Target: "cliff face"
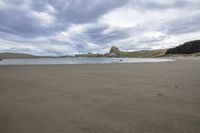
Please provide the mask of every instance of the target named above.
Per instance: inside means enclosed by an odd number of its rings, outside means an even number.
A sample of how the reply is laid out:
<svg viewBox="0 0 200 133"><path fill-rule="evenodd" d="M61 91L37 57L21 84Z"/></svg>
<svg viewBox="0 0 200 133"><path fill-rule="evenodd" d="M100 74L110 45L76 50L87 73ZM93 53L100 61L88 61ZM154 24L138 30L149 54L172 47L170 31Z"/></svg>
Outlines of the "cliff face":
<svg viewBox="0 0 200 133"><path fill-rule="evenodd" d="M121 51L116 47L114 46L112 46L110 50L110 56L120 56Z"/></svg>
<svg viewBox="0 0 200 133"><path fill-rule="evenodd" d="M168 49L166 52L166 54L191 54L200 52L200 40L197 40L193 41L187 42L181 45L174 48Z"/></svg>

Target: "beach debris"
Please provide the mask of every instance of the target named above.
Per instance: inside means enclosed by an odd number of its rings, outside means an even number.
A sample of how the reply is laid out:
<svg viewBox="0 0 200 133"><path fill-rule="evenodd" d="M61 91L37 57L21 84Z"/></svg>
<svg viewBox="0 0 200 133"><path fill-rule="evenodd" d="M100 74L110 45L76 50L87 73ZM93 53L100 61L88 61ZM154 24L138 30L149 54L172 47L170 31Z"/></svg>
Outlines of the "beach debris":
<svg viewBox="0 0 200 133"><path fill-rule="evenodd" d="M157 93L157 96L164 96L164 94L162 93Z"/></svg>
<svg viewBox="0 0 200 133"><path fill-rule="evenodd" d="M177 84L176 86L175 84L174 88L178 88Z"/></svg>

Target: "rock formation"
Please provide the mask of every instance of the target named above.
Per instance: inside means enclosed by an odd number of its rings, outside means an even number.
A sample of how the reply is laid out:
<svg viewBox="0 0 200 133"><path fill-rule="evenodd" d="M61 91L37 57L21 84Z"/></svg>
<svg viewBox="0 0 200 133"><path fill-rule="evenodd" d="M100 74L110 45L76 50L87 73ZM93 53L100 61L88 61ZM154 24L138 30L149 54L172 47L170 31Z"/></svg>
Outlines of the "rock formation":
<svg viewBox="0 0 200 133"><path fill-rule="evenodd" d="M120 56L121 51L116 47L114 46L112 46L110 50L110 56L116 56L114 57L119 56Z"/></svg>

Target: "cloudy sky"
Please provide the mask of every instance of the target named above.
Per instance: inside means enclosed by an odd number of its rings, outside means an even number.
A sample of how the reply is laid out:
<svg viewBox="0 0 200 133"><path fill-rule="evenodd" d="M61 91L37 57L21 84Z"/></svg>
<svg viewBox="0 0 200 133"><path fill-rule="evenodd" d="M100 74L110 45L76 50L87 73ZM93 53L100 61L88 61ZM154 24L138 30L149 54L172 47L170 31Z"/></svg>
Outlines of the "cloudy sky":
<svg viewBox="0 0 200 133"><path fill-rule="evenodd" d="M102 53L107 52L112 45L119 47L122 50L133 51L137 50L156 49L173 47L189 40L200 39L200 0L0 0L0 52L9 52L28 53L38 55L61 55L94 52Z"/></svg>

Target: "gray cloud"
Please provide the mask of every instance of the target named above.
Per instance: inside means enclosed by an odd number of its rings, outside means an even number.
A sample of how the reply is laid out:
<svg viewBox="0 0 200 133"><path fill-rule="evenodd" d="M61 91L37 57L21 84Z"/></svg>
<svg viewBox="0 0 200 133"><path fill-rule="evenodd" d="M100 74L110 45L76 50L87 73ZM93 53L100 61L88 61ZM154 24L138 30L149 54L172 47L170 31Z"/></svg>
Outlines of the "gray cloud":
<svg viewBox="0 0 200 133"><path fill-rule="evenodd" d="M65 23L85 23L89 22L94 21L100 17L104 14L127 3L130 0L108 0L110 1L104 0L86 0L88 1L80 0L50 0L44 1L46 0L42 0L38 1L32 1L27 4L35 11L41 12L45 11L48 6L52 8L56 11L56 17L60 22Z"/></svg>
<svg viewBox="0 0 200 133"><path fill-rule="evenodd" d="M179 16L181 17L171 20L167 21L164 26L161 27L161 29L165 29L166 33L172 35L189 33L194 32L200 31L200 29L197 27L200 27L200 12L198 12L194 14L190 14L183 16L185 17Z"/></svg>
<svg viewBox="0 0 200 133"><path fill-rule="evenodd" d="M109 11L113 9L121 6L128 1L120 0L114 1L112 0L108 2L100 0L95 1L91 0L86 1L80 0L51 0L45 1L47 0L34 1L30 0L26 1L22 0L2 0L4 8L0 8L0 31L3 32L17 35L21 36L30 37L45 36L62 30L65 28L70 26L70 24L79 23L77 24L85 23L97 20L100 16ZM49 21L54 21L51 25ZM44 20L46 19L54 19L52 20ZM47 23L44 22L47 21Z"/></svg>
<svg viewBox="0 0 200 133"><path fill-rule="evenodd" d="M94 21L100 17L107 12L119 7L127 3L127 0L95 0L97 1L91 0L84 1L82 0L71 0L66 3L61 2L57 7L55 6L54 6L55 8L60 10L59 15L58 17L65 22L80 23L85 23L89 22Z"/></svg>
<svg viewBox="0 0 200 133"><path fill-rule="evenodd" d="M42 36L51 34L51 33L61 29L56 23L53 23L53 16L51 19L51 16L46 13L41 13L34 11L31 10L26 7L21 7L17 5L11 4L13 5L5 5L8 7L0 8L0 19L1 17L0 24L0 31L5 33L6 34L12 34L20 36L28 37L32 38L33 37Z"/></svg>
<svg viewBox="0 0 200 133"><path fill-rule="evenodd" d="M175 9L199 9L200 5L200 1L196 0L170 0L166 1L156 0L132 0L130 3L130 5L134 8L141 10L158 10Z"/></svg>
<svg viewBox="0 0 200 133"><path fill-rule="evenodd" d="M117 28L110 31L106 33L103 33L107 30L109 30L109 26L103 25L98 26L100 27L96 26L89 29L88 28L86 32L83 33L87 36L87 37L90 42L98 44L99 43L103 44L105 45L114 40L116 41L124 38L130 37L130 30L125 28L126 29L121 29Z"/></svg>

